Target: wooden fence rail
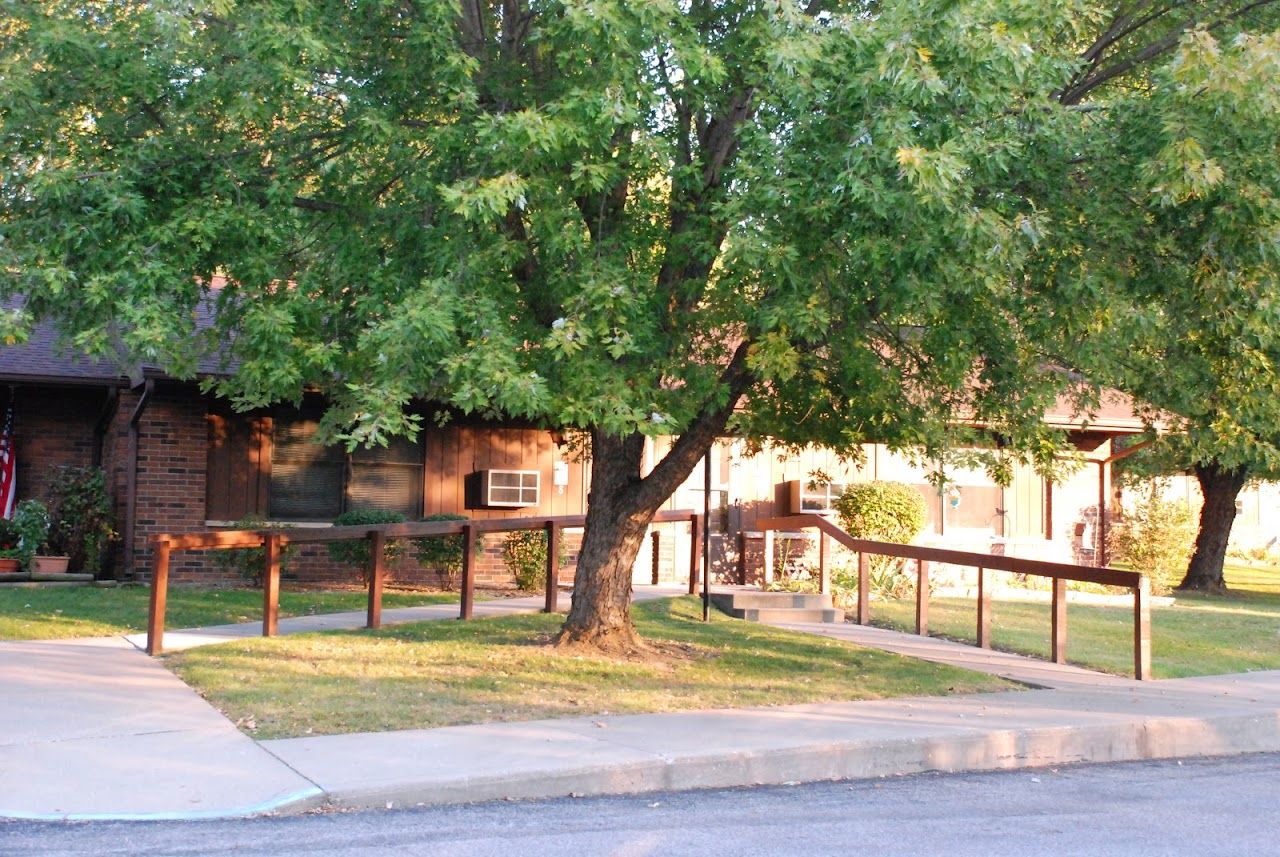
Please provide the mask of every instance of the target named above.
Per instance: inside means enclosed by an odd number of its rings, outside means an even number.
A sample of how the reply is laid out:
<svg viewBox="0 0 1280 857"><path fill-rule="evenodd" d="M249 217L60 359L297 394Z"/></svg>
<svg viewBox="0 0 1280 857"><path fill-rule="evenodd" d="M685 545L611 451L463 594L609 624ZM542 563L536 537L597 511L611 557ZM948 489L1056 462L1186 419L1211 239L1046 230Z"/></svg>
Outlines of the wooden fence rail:
<svg viewBox="0 0 1280 857"><path fill-rule="evenodd" d="M1140 573L1108 568L1074 565L1013 557L884 542L855 538L819 515L794 515L760 520L757 525L764 538L764 571L766 581L772 580L774 532L817 528L819 538L820 592L830 591L825 542L828 537L858 554L858 583L855 621L859 624L869 624L869 555L882 555L915 560L917 567L915 620L916 634L928 634L929 572L931 562L974 567L978 571L977 621L977 644L985 649L991 646L991 594L986 571L997 570L1046 577L1051 580L1051 658L1056 663L1066 663L1066 581L1073 580L1128 588L1133 594L1134 675L1139 680L1151 679L1150 628L1150 581Z"/></svg>
<svg viewBox="0 0 1280 857"><path fill-rule="evenodd" d="M555 612L558 607L559 545L563 529L584 528L587 518L583 515L451 521L411 522L370 526L344 526L315 528L211 531L152 535L153 549L146 653L153 655L162 654L170 559L172 551L264 548L263 601L263 637L277 635L281 552L286 545L369 540L367 628L378 628L381 624L382 596L386 574L383 548L387 539L461 535L464 547L460 591L460 619L470 619L473 615L475 574L473 543L479 534L528 530L545 530L548 540L545 612ZM695 547L690 552L690 592L699 576L700 553L696 548L702 517L691 510L658 511L652 523L690 523Z"/></svg>

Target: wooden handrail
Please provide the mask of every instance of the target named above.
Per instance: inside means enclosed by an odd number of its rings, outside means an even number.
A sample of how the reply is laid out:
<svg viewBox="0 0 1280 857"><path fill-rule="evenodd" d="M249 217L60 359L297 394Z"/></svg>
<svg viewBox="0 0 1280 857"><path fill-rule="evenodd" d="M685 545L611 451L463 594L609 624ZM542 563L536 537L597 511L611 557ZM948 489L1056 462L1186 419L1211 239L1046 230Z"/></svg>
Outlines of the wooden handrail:
<svg viewBox="0 0 1280 857"><path fill-rule="evenodd" d="M368 593L367 628L380 627L384 573L378 548L388 539L464 535L464 545L472 545L477 534L545 529L549 538L547 611L556 610L554 558L559 556L556 547L562 530L586 527L586 515L568 515L498 519L408 522L388 524L305 528L272 528L156 534L149 539L154 545L147 642L147 653L154 655L162 653L170 553L176 550L212 550L265 547L263 636L275 636L277 626L280 552L288 544L314 544L362 540L372 543ZM460 599L460 619L471 619L474 596L474 562L470 548L464 551ZM690 523L696 539L701 517L693 510L663 510L653 516L652 523ZM691 551L691 580L697 579L699 551Z"/></svg>
<svg viewBox="0 0 1280 857"><path fill-rule="evenodd" d="M980 567L991 570L998 570L1130 588L1137 585L1142 575L1136 572L1091 566L1083 566L1006 556L861 539L855 537L819 515L795 515L761 520L757 524L761 530L800 530L806 527L815 527L855 552L863 551L902 558Z"/></svg>
<svg viewBox="0 0 1280 857"><path fill-rule="evenodd" d="M990 647L990 590L986 580L986 571L998 570L1051 578L1051 657L1055 663L1066 663L1066 581L1071 580L1123 587L1132 591L1134 602L1134 675L1139 681L1151 678L1150 631L1150 586L1147 577L1137 572L1090 566L1083 566L1006 556L877 541L857 538L819 515L793 515L760 520L757 525L765 537L765 577L772 577L772 538L775 531L818 529L821 542L828 536L858 554L858 590L857 623L869 623L869 554L917 560L916 612L916 633L926 635L928 626L928 581L930 564L937 562L974 567L978 570L977 638L980 647ZM826 592L826 551L820 546L819 554L821 591Z"/></svg>

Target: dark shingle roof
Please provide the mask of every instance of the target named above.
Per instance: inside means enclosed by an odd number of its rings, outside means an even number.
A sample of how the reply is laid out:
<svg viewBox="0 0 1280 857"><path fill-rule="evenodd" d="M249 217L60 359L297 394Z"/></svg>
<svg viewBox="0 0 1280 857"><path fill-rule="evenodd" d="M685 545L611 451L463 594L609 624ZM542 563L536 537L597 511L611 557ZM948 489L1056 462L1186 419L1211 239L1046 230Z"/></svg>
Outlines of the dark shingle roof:
<svg viewBox="0 0 1280 857"><path fill-rule="evenodd" d="M88 358L72 349L59 345L57 328L52 321L44 320L34 324L27 342L13 345L0 344L0 382L35 382L127 386L139 383L142 377L163 377L166 373L157 365L145 364L131 372L128 367L117 361ZM201 331L212 325L213 317L212 301L202 301L196 311L196 328ZM199 359L197 370L199 375L223 374L217 354ZM19 299L1 302L9 308L22 306Z"/></svg>

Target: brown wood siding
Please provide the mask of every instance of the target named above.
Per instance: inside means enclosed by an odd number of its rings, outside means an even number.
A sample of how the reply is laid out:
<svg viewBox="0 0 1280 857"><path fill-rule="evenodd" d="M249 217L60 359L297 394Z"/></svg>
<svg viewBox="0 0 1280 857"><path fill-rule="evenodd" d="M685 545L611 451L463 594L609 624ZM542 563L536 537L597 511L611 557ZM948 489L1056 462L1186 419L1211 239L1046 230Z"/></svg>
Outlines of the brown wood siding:
<svg viewBox="0 0 1280 857"><path fill-rule="evenodd" d="M546 430L451 424L429 432L426 437L426 467L424 471L425 514L449 513L484 519L505 518L539 515L580 514L584 511L583 497L584 462L569 460L569 483L562 494L553 484L553 465L558 452ZM488 469L532 470L540 473L539 506L514 509L467 508L465 481L471 474Z"/></svg>
<svg viewBox="0 0 1280 857"><path fill-rule="evenodd" d="M267 511L270 470L270 446L271 426L269 417L239 415L227 412L212 411L206 415L208 438L206 473L206 517L212 520L237 520L248 515L265 515Z"/></svg>

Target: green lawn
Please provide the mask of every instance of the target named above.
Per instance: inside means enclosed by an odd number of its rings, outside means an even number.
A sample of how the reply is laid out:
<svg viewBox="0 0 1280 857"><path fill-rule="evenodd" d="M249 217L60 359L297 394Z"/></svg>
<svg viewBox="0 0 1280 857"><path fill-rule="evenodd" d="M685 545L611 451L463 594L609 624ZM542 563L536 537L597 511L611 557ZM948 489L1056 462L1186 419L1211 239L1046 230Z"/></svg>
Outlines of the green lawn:
<svg viewBox="0 0 1280 857"><path fill-rule="evenodd" d="M1227 566L1226 575L1231 594L1221 597L1177 594L1173 606L1152 608L1152 652L1154 677L1161 678L1219 674L1262 669L1280 669L1280 569ZM1070 604L1067 613L1068 661L1120 675L1133 675L1131 606L1106 607ZM995 648L1046 657L1049 653L1050 605L996 600L993 605L992 637ZM930 605L930 633L969 642L975 641L975 603L971 599L932 599ZM914 630L914 600L871 603L873 623L905 630Z"/></svg>
<svg viewBox="0 0 1280 857"><path fill-rule="evenodd" d="M1002 690L1013 686L996 678L715 615L708 625L700 621L700 603L693 597L636 604L636 625L645 639L676 644L688 656L628 662L561 653L546 646L563 619L539 614L455 622L426 622L371 631L330 632L254 639L189 650L167 656L167 664L212 703L259 738L434 727L457 724L613 713L632 713Z"/></svg>
<svg viewBox="0 0 1280 857"><path fill-rule="evenodd" d="M137 632L146 629L150 589L144 586L123 586L110 588L78 587L30 588L10 587L0 588L0 640L28 640L103 636ZM262 593L257 589L199 589L172 587L169 592L165 627L173 629L262 620ZM280 617L365 609L368 595L361 590L340 591L284 591L280 597ZM457 593L389 592L384 595L384 607L404 607L458 600Z"/></svg>

